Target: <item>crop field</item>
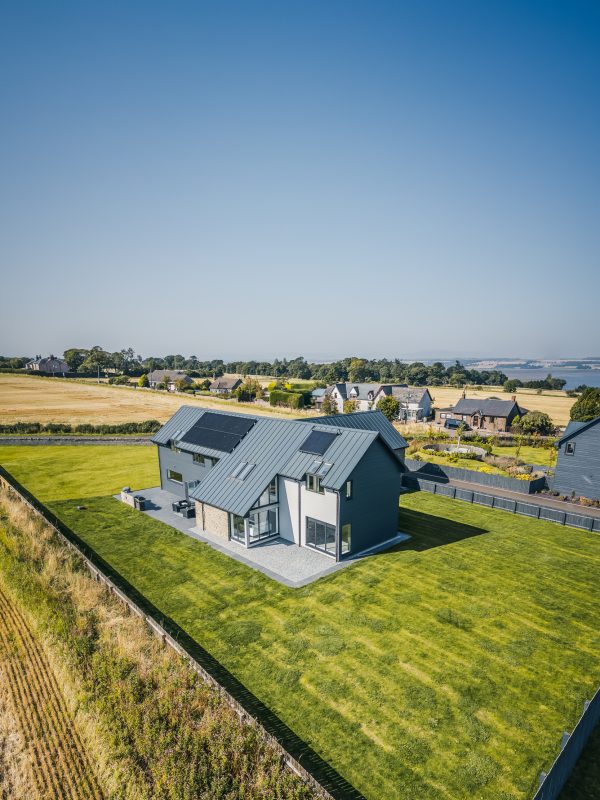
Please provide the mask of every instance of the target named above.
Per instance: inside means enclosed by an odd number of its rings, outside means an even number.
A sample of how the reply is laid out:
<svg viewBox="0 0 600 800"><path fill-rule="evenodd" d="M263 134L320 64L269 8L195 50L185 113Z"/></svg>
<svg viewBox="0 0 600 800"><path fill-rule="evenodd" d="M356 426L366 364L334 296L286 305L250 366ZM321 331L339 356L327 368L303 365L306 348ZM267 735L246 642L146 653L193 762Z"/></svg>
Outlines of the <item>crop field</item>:
<svg viewBox="0 0 600 800"><path fill-rule="evenodd" d="M530 411L540 411L548 414L556 425L565 427L569 420L570 410L576 399L569 397L563 391L543 391L542 394L537 394L536 390L526 389L520 389L516 391L518 404ZM459 388L445 387L430 387L429 390L436 407L443 407L454 405L462 396L463 390ZM504 400L510 400L513 395L498 388L489 387L479 390L468 388L466 394L467 399L482 399L493 397Z"/></svg>
<svg viewBox="0 0 600 800"><path fill-rule="evenodd" d="M15 797L24 792L23 796L43 800L100 800L105 797L96 778L92 763L78 733L75 720L67 707L56 676L43 649L25 617L0 584L0 689L9 713L0 729L0 742L6 736L23 741L20 762L26 764L25 775L21 773L17 785L6 787L6 797ZM14 764L3 764L2 751L0 747L0 773L16 770ZM7 731L9 718L13 723ZM0 789L3 780L0 776Z"/></svg>
<svg viewBox="0 0 600 800"><path fill-rule="evenodd" d="M563 730L569 730L600 680L600 585L600 536L417 492L402 499L398 526L412 538L393 550L361 561L301 589L290 589L159 522L145 517L109 497L115 483L108 457L96 468L95 497L85 497L85 510L77 511L79 485L53 487L42 448L4 448L0 457L9 470L155 604L202 644L367 798L434 800L477 797L481 800L524 800L533 794L541 770L548 768L558 751ZM136 487L145 483L156 457L151 448L143 448L126 482ZM57 469L68 474L70 458L83 449L93 463L99 449L112 453L117 466L122 448L62 447Z"/></svg>
<svg viewBox="0 0 600 800"><path fill-rule="evenodd" d="M0 373L0 423L20 421L56 422L104 424L155 419L164 422L183 404L258 414L266 414L278 416L299 416L298 412L244 403L180 394L134 389L104 384L85 383L53 378L40 378Z"/></svg>

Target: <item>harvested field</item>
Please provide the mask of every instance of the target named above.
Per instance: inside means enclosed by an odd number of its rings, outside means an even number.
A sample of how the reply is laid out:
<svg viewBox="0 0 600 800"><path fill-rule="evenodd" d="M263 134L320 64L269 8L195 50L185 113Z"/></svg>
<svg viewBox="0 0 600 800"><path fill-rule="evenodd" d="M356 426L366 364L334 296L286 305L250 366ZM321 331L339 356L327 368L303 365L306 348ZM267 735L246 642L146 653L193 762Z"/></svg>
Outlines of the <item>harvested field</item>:
<svg viewBox="0 0 600 800"><path fill-rule="evenodd" d="M164 422L183 404L209 408L284 417L298 417L300 412L281 409L273 410L266 406L187 395L73 381L67 379L43 378L6 374L0 374L0 423L26 421L107 424L154 419Z"/></svg>
<svg viewBox="0 0 600 800"><path fill-rule="evenodd" d="M8 594L0 587L0 680L3 698L7 713L4 717L5 725L12 719L12 730L0 729L0 742L7 736L13 741L13 756L8 749L0 748L0 776L6 772L10 777L11 785L4 787L0 777L0 787L6 797L26 797L32 800L102 800L105 796L95 775L93 767L78 733L75 721L67 706L56 677L43 649L26 620ZM4 758L13 760L12 765L2 762ZM14 763L18 751L19 765Z"/></svg>

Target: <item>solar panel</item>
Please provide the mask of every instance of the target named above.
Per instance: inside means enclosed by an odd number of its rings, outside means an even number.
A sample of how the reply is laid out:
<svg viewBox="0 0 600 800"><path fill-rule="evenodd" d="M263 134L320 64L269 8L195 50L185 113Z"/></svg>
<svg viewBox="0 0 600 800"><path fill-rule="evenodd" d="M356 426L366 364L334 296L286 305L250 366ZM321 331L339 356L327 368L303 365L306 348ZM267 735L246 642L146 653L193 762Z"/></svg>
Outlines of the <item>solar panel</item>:
<svg viewBox="0 0 600 800"><path fill-rule="evenodd" d="M181 441L199 446L226 452L232 451L255 423L254 419L209 412L205 412L183 437Z"/></svg>
<svg viewBox="0 0 600 800"><path fill-rule="evenodd" d="M337 435L336 433L314 430L313 430L304 442L299 448L300 452L318 455L323 455L327 450Z"/></svg>

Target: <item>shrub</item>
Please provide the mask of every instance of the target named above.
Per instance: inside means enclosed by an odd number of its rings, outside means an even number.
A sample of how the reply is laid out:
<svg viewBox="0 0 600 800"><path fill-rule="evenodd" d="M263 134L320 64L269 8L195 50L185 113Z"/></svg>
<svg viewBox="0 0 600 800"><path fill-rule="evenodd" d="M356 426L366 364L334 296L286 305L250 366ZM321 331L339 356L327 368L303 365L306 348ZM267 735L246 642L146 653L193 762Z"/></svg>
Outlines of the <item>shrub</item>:
<svg viewBox="0 0 600 800"><path fill-rule="evenodd" d="M111 376L108 381L109 384L114 385L129 385L129 377L125 375L120 375L116 376Z"/></svg>
<svg viewBox="0 0 600 800"><path fill-rule="evenodd" d="M142 374L138 380L138 386L144 388L149 387L149 382L148 375L144 373L145 374Z"/></svg>
<svg viewBox="0 0 600 800"><path fill-rule="evenodd" d="M68 434L72 432L82 434L102 434L106 435L117 434L131 434L154 433L161 427L161 423L156 420L147 420L142 422L134 422L96 425L84 423L73 426L67 423L51 423L43 424L39 422L19 422L0 425L0 434Z"/></svg>
<svg viewBox="0 0 600 800"><path fill-rule="evenodd" d="M389 421L392 421L398 417L399 409L399 401L391 395L382 397L378 402L376 408L386 416Z"/></svg>
<svg viewBox="0 0 600 800"><path fill-rule="evenodd" d="M304 407L304 395L295 393L276 390L270 392L269 399L270 406L286 406L293 409L299 409Z"/></svg>

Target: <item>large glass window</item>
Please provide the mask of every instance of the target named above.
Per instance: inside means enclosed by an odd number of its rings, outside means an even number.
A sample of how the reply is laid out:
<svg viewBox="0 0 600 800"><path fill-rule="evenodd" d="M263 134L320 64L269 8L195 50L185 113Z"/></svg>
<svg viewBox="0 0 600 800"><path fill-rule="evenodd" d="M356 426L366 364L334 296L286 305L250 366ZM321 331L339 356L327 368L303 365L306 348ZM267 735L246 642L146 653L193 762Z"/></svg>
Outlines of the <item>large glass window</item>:
<svg viewBox="0 0 600 800"><path fill-rule="evenodd" d="M231 538L242 543L246 544L245 523L244 518L235 514L230 514L230 532Z"/></svg>
<svg viewBox="0 0 600 800"><path fill-rule="evenodd" d="M172 481L180 484L183 482L182 473L169 469L167 471L167 478Z"/></svg>
<svg viewBox="0 0 600 800"><path fill-rule="evenodd" d="M343 524L341 531L341 553L344 554L350 552L351 546L351 524Z"/></svg>
<svg viewBox="0 0 600 800"><path fill-rule="evenodd" d="M278 513L277 508L270 508L262 510L256 510L251 512L248 519L248 528L249 544L274 536L278 535Z"/></svg>
<svg viewBox="0 0 600 800"><path fill-rule="evenodd" d="M277 503L277 478L274 478L269 485L261 495L257 501L254 506L256 508Z"/></svg>
<svg viewBox="0 0 600 800"><path fill-rule="evenodd" d="M336 530L335 526L324 523L309 517L306 517L306 545L323 551L334 556L336 555Z"/></svg>
<svg viewBox="0 0 600 800"><path fill-rule="evenodd" d="M321 477L316 475L310 474L306 474L306 490L316 492L324 495L324 489L321 484Z"/></svg>

